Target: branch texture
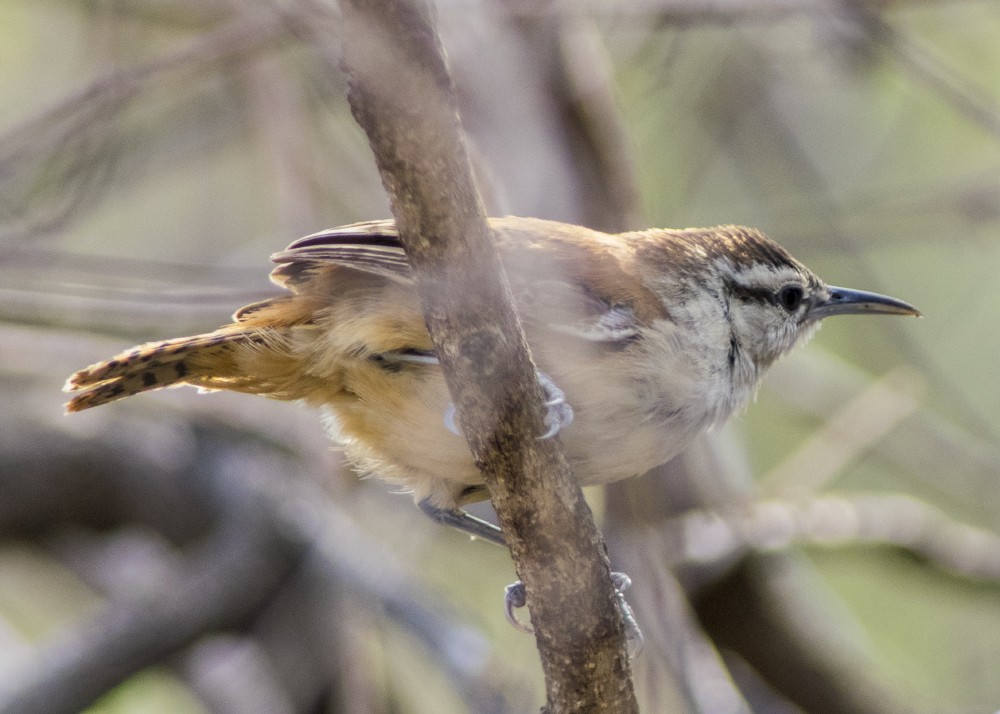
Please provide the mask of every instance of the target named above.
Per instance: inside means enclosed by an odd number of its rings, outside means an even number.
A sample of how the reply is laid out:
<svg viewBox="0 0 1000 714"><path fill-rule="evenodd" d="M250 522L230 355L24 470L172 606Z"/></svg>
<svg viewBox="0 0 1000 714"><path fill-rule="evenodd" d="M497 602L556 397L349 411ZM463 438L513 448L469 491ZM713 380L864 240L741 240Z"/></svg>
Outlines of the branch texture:
<svg viewBox="0 0 1000 714"><path fill-rule="evenodd" d="M544 432L542 397L501 265L472 176L457 113L453 88L429 9L423 2L354 0L344 2L344 62L349 75L349 100L355 117L367 134L417 281L427 324L434 342L469 446L482 473L526 591L545 674L549 712L636 712L621 621L616 609L606 553L589 509L556 440L539 441L534 436Z"/></svg>

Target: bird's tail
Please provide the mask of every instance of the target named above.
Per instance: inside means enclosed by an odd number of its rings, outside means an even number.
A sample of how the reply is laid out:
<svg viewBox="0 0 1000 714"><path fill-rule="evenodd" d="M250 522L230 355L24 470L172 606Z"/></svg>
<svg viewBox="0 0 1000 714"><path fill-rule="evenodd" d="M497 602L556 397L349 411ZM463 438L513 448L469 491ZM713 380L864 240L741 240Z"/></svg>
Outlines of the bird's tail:
<svg viewBox="0 0 1000 714"><path fill-rule="evenodd" d="M187 384L207 389L226 389L245 392L266 393L277 391L272 379L265 384L257 374L276 374L275 370L257 370L260 361L280 361L287 351L275 348L281 346L281 332L234 324L206 334L139 345L110 359L90 366L73 374L66 382L63 390L74 394L66 406L67 412L77 412L143 392L183 384Z"/></svg>

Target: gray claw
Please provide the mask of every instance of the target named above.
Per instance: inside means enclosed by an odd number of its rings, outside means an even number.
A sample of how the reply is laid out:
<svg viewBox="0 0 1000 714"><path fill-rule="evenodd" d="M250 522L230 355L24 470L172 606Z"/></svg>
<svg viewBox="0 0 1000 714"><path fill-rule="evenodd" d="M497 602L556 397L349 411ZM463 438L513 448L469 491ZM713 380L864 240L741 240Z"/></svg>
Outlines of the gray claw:
<svg viewBox="0 0 1000 714"><path fill-rule="evenodd" d="M626 573L614 571L611 574L612 583L619 594L623 593L631 587L632 583L631 578Z"/></svg>
<svg viewBox="0 0 1000 714"><path fill-rule="evenodd" d="M537 437L536 440L546 440L553 437L560 431L561 427L558 421L549 418L548 414L545 419L545 423L549 426L548 430L543 434Z"/></svg>
<svg viewBox="0 0 1000 714"><path fill-rule="evenodd" d="M644 637L638 625L631 607L624 598L624 593L631 585L631 579L627 574L619 572L612 572L611 576L615 591L616 603L623 620L630 659L634 659L639 656L644 648ZM515 610L524 607L526 603L526 592L522 581L517 581L505 588L505 614L508 621L518 630L531 635L534 631L532 626L524 624L517 618Z"/></svg>
<svg viewBox="0 0 1000 714"><path fill-rule="evenodd" d="M564 392L556 386L553 380L541 371L536 371L537 378L545 393L546 397L544 404L546 408L546 413L544 420L547 430L535 439L546 440L556 435L564 428L570 425L575 417L572 407L567 403ZM454 403L449 403L444 415L444 423L447 429L455 435L463 436L456 422L456 408Z"/></svg>
<svg viewBox="0 0 1000 714"><path fill-rule="evenodd" d="M572 423L574 416L573 408L566 401L565 394L545 372L536 371L536 376L546 395L545 405L547 409L544 421L548 428L545 433L537 437L538 440L546 440L558 434L560 430L568 426Z"/></svg>
<svg viewBox="0 0 1000 714"><path fill-rule="evenodd" d="M462 436L461 432L458 428L456 422L456 408L454 403L449 403L444 415L444 423L447 429L455 435Z"/></svg>
<svg viewBox="0 0 1000 714"><path fill-rule="evenodd" d="M612 572L611 576L615 591L617 606L622 617L627 641L630 659L636 659L644 648L645 639L634 616L634 612L624 597L624 593L632 584L631 578L627 574L620 572Z"/></svg>
<svg viewBox="0 0 1000 714"><path fill-rule="evenodd" d="M524 607L526 604L526 592L522 581L517 581L506 587L505 592L505 615L510 624L520 631L531 635L534 631L532 626L523 624L516 616L515 609Z"/></svg>

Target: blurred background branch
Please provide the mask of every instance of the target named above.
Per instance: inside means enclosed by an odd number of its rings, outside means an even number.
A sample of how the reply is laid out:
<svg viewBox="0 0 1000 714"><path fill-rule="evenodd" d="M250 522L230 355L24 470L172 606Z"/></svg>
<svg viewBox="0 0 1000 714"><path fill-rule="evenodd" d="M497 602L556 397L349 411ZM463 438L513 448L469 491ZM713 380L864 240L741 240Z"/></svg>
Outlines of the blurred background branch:
<svg viewBox="0 0 1000 714"><path fill-rule="evenodd" d="M603 519L615 567L633 575L631 598L648 643L634 670L643 711L738 712L994 711L1000 706L997 535L1000 518L1000 379L996 373L1000 200L1000 14L994 2L966 0L545 3L439 0L440 22L482 191L492 212L548 217L609 229L742 223L761 227L830 281L898 294L920 307L928 319L907 325L871 320L828 326L811 345L775 368L748 414L649 477L588 494ZM319 0L14 2L0 10L0 367L0 636L0 711L287 712L521 712L543 701L531 640L508 629L496 605L513 572L506 555L424 522L411 503L373 480L358 482L329 447L316 413L245 397L173 389L69 419L61 416L59 387L69 372L132 343L215 327L234 308L268 294L266 256L307 231L389 214L377 173L337 81L337 7Z"/></svg>

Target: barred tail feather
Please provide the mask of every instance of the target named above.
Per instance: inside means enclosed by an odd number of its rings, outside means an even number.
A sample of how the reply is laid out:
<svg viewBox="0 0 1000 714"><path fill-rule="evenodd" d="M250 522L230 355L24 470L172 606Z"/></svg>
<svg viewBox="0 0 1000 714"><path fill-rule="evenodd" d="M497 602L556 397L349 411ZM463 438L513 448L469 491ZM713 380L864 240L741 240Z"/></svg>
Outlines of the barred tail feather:
<svg viewBox="0 0 1000 714"><path fill-rule="evenodd" d="M64 391L76 393L66 405L67 412L81 411L139 393L187 383L208 389L219 388L241 391L260 391L252 386L252 380L240 366L240 352L257 351L263 343L274 341L265 330L234 326L198 336L142 344L110 359L90 366L72 375L65 384Z"/></svg>

